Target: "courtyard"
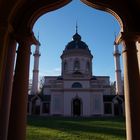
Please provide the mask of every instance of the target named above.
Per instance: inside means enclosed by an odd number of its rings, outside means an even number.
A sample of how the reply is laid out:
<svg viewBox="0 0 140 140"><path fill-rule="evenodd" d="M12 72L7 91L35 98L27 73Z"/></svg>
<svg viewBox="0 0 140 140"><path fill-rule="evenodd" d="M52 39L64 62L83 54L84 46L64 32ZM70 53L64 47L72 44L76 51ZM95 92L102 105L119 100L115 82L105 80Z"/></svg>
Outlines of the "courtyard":
<svg viewBox="0 0 140 140"><path fill-rule="evenodd" d="M60 117L56 116L52 117L29 116L28 118L27 129L27 140L126 140L125 127L125 118L123 117L94 117L90 118L74 117L73 118L69 117Z"/></svg>

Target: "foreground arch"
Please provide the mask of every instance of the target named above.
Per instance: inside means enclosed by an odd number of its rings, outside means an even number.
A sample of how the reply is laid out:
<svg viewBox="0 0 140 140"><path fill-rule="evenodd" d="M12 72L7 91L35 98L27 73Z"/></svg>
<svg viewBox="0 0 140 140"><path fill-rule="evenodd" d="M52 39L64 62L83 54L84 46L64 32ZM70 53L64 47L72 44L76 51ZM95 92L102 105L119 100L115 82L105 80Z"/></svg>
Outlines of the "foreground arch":
<svg viewBox="0 0 140 140"><path fill-rule="evenodd" d="M27 102L28 80L29 72L30 52L30 48L31 44L36 44L38 43L33 34L32 29L35 22L41 15L45 13L59 8L69 3L72 0L36 0L32 1L26 0L11 0L10 2L7 0L1 0L0 3L0 68L0 139L3 140L25 140L26 128L26 108ZM140 41L140 21L136 15L140 15L140 3L138 0L134 0L130 2L127 0L114 0L110 1L98 0L80 0L90 6L94 8L102 10L110 13L117 19L120 24L121 29L120 33L116 39L115 43L123 42L123 55L124 69L125 91L126 122L127 132L127 140L139 140L140 120L139 101L140 103L140 79L138 61L137 54L136 45L136 41ZM16 43L20 43L19 44L16 63L15 72L14 74L14 63ZM21 65L26 62L26 65ZM9 64L9 60L11 61Z"/></svg>

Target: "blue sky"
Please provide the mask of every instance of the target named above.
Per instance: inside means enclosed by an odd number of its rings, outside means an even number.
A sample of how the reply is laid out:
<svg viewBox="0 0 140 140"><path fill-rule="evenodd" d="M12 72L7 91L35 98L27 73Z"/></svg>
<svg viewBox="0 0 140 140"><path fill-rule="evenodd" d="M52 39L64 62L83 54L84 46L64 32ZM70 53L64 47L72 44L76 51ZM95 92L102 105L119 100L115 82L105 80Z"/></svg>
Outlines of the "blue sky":
<svg viewBox="0 0 140 140"><path fill-rule="evenodd" d="M105 12L94 9L84 4L78 0L74 0L64 7L54 11L46 13L37 20L33 28L34 33L37 38L39 31L39 39L41 44L40 49L41 55L39 65L39 76L41 77L47 75L60 75L61 67L61 61L60 56L65 48L66 44L72 40L72 37L75 33L76 20L78 24L78 32L81 36L83 41L88 45L90 50L93 55L93 75L104 76L110 76L111 81L115 80L114 60L113 55L113 42L115 37L115 33L118 34L120 27L116 19L111 15ZM30 78L32 78L33 62L33 56L31 56L30 74ZM32 45L32 52L34 52L35 47ZM118 47L121 49L121 46Z"/></svg>

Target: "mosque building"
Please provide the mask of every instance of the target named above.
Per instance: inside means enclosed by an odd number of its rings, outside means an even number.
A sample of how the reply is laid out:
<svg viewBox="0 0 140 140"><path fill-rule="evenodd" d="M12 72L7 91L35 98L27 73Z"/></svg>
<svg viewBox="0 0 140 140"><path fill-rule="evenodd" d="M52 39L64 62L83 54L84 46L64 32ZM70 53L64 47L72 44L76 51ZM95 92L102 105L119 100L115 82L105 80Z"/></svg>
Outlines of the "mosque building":
<svg viewBox="0 0 140 140"><path fill-rule="evenodd" d="M112 94L111 90L110 81L110 76L95 76L92 72L92 68L93 68L92 64L93 56L90 51L88 46L82 39L78 32L76 26L76 32L73 36L71 41L67 44L61 56L61 76L44 76L44 82L41 94L37 94L37 82L39 59L40 54L39 51L39 46L37 46L34 62L33 79L33 85L31 93L28 97L28 114L30 115L34 114L43 115L48 115L69 116L83 116L87 117L94 116L107 116L124 115L124 99L120 82L116 82L117 84L117 94ZM115 46L114 57L117 70L116 71L116 76L120 81L120 77L119 56L117 46Z"/></svg>

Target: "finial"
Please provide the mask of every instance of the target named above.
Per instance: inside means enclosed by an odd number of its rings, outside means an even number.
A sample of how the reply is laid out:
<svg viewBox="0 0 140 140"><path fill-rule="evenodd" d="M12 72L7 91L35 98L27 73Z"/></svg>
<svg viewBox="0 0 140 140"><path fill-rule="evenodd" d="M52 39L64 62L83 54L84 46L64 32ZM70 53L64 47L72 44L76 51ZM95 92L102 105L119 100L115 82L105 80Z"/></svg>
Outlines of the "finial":
<svg viewBox="0 0 140 140"><path fill-rule="evenodd" d="M118 45L116 43L116 31L114 31L114 45Z"/></svg>
<svg viewBox="0 0 140 140"><path fill-rule="evenodd" d="M41 45L39 41L39 32L38 30L37 41L38 42L37 45L40 46Z"/></svg>
<svg viewBox="0 0 140 140"><path fill-rule="evenodd" d="M37 36L39 42L39 30L38 32L38 38Z"/></svg>
<svg viewBox="0 0 140 140"><path fill-rule="evenodd" d="M76 23L76 33L78 33L78 29L77 20Z"/></svg>
<svg viewBox="0 0 140 140"><path fill-rule="evenodd" d="M116 41L116 31L114 31L114 36Z"/></svg>

